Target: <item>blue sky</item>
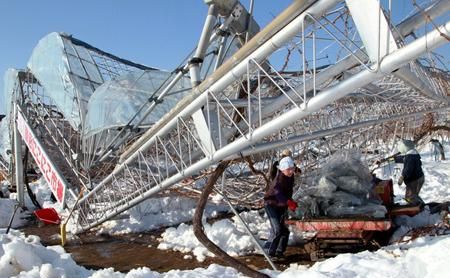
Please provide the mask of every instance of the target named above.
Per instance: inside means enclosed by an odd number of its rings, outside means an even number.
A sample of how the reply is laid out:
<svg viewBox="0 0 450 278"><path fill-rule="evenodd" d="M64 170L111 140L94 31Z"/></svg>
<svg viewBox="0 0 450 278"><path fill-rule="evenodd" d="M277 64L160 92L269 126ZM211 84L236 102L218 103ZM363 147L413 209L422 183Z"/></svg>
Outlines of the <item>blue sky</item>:
<svg viewBox="0 0 450 278"><path fill-rule="evenodd" d="M15 1L11 0L0 0L0 91L3 92L3 76L8 67L24 68L34 48L39 40L47 34L55 31L68 33L94 46L118 56L135 62L168 70L173 70L195 46L199 38L207 11L207 6L203 0L136 0L132 1L118 0L79 0L75 1L55 0ZM260 23L265 25L292 2L288 0L278 0L276 1L255 1L255 15ZM243 5L248 5L249 1L243 0Z"/></svg>
<svg viewBox="0 0 450 278"><path fill-rule="evenodd" d="M132 1L118 0L79 0L75 1L55 0L44 0L26 1L0 0L0 92L3 92L3 75L8 67L24 68L37 42L47 34L55 31L68 33L94 46L118 56L135 62L168 70L173 70L195 46L199 38L207 11L207 7L202 0L136 0ZM255 0L255 17L260 25L264 26L293 1L287 0ZM404 9L404 1L393 1L394 5L398 5L398 9ZM250 0L241 0L243 4L248 6Z"/></svg>
<svg viewBox="0 0 450 278"><path fill-rule="evenodd" d="M55 31L68 33L101 49L121 57L152 66L157 66L167 69L173 69L190 51L195 45L199 37L207 11L207 7L202 0L161 0L157 1L139 0L135 1L101 0L90 1L86 0L70 1L43 0L22 2L18 1L8 1L2 0L0 4L0 69L2 73L6 67L24 67L31 54L32 50L39 40L47 34ZM262 12L262 4L265 4L265 13L261 18L266 22L288 5L290 1L278 1L277 7L271 7L268 12L267 3L261 2L261 7L257 10Z"/></svg>

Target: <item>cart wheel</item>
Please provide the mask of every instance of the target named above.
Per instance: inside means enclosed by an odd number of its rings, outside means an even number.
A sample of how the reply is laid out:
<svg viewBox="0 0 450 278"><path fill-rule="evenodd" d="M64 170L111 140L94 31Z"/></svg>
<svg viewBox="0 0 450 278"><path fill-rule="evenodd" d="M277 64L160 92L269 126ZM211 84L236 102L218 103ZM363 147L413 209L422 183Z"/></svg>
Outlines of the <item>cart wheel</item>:
<svg viewBox="0 0 450 278"><path fill-rule="evenodd" d="M321 257L319 246L316 240L311 240L313 241L310 241L304 245L305 250L309 255L311 261L313 262L318 261Z"/></svg>

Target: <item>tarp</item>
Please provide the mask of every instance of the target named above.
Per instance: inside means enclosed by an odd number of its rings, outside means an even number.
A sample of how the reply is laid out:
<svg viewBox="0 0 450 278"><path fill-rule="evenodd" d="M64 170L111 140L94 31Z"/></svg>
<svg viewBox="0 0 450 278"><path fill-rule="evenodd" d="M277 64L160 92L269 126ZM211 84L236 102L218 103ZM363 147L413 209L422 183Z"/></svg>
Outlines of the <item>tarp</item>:
<svg viewBox="0 0 450 278"><path fill-rule="evenodd" d="M85 129L83 134L83 138L87 138L108 129L125 126L133 117L143 104L150 105L149 98L158 96L155 93L164 81L170 77L170 73L158 70L149 70L129 73L112 80L107 81L98 88L91 97L89 101ZM162 102L157 104L153 111L143 122L140 126L148 126L155 123L165 114L182 98L190 91L190 81L186 78L182 78L170 92L164 97ZM132 123L133 124L141 121L144 113L139 113Z"/></svg>
<svg viewBox="0 0 450 278"><path fill-rule="evenodd" d="M55 103L61 112L75 130L80 130L83 121L82 117L86 114L86 109L88 101L94 91L103 81L102 77L96 65L88 51L83 47L72 44L69 39L63 37L58 33L51 33L39 41L37 45L34 49L27 65L29 69L44 88L46 93Z"/></svg>

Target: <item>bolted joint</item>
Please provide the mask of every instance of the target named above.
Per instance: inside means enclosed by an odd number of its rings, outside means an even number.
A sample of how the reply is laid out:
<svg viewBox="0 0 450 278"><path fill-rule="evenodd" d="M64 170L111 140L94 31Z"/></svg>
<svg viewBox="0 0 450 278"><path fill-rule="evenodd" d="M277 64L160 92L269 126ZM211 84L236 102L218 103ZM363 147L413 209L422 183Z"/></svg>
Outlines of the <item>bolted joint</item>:
<svg viewBox="0 0 450 278"><path fill-rule="evenodd" d="M148 101L149 103L154 102L156 103L154 104L159 104L163 102L163 99L158 99L158 97L155 97L153 96L149 98Z"/></svg>
<svg viewBox="0 0 450 278"><path fill-rule="evenodd" d="M194 57L190 59L188 63L190 65L198 65L202 63L203 61L203 59L198 57Z"/></svg>
<svg viewBox="0 0 450 278"><path fill-rule="evenodd" d="M216 32L217 35L221 37L225 37L229 35L230 33L228 31L220 29L219 27L218 30Z"/></svg>

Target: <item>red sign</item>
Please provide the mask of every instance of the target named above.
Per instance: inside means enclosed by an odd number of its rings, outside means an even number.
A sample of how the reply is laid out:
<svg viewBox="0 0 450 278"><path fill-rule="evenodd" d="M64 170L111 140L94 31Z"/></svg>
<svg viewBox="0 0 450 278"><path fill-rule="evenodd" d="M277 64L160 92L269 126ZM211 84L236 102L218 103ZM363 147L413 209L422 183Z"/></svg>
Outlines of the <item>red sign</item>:
<svg viewBox="0 0 450 278"><path fill-rule="evenodd" d="M28 124L23 117L21 112L19 111L17 115L17 128L35 160L36 163L39 167L45 179L49 185L51 190L59 203L63 204L64 202L66 184L62 177L61 177L38 140Z"/></svg>

